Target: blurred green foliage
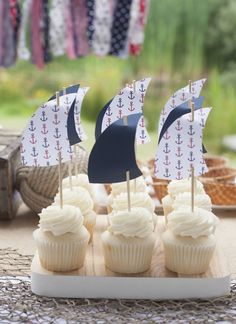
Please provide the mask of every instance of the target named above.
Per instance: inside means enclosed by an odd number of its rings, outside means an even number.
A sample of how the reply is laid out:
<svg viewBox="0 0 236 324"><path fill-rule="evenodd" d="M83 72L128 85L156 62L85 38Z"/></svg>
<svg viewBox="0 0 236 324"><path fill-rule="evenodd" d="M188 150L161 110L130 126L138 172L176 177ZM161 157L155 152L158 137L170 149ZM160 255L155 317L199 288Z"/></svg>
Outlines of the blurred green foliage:
<svg viewBox="0 0 236 324"><path fill-rule="evenodd" d="M99 58L91 55L74 61L63 57L56 59L40 72L36 67L27 62L19 62L13 67L7 70L0 69L0 118L6 116L29 116L37 107L41 103L49 98L55 91L64 86L80 82L82 86L90 86L91 88L85 98L82 113L82 118L93 121L105 103L113 97L125 83L146 76L151 76L153 80L146 96L144 113L150 130L155 130L161 109L168 98L178 88L186 85L189 79L194 80L198 78L207 77L208 81L204 87L205 105L213 107L205 130L206 142L211 151L219 152L221 150L220 139L225 134L235 132L236 128L236 32L236 0L151 0L150 14L146 29L144 46L141 55L124 60L114 57Z"/></svg>

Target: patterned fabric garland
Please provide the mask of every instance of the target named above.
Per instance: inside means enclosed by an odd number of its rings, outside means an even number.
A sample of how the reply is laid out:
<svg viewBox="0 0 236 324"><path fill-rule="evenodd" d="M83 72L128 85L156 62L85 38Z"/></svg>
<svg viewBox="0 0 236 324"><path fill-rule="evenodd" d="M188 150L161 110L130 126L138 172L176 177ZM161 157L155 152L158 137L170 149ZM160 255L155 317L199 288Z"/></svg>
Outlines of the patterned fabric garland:
<svg viewBox="0 0 236 324"><path fill-rule="evenodd" d="M87 32L88 42L90 47L92 46L92 42L94 30L94 26L93 19L94 21L95 4L95 0L86 0L87 12L87 17L88 21L87 26Z"/></svg>
<svg viewBox="0 0 236 324"><path fill-rule="evenodd" d="M112 28L111 37L111 43L110 54L115 55L119 55L122 50L124 50L128 33L130 14L132 0L122 0L118 1L115 9Z"/></svg>
<svg viewBox="0 0 236 324"><path fill-rule="evenodd" d="M32 0L25 0L23 3L21 11L21 22L18 39L17 54L18 58L22 60L29 60L31 55L30 56L30 51L27 45L27 40L26 42L28 31L28 26L30 18L30 12L32 4Z"/></svg>
<svg viewBox="0 0 236 324"><path fill-rule="evenodd" d="M144 28L146 21L148 4L149 0L33 0L10 0L8 1L0 1L0 66L8 67L14 64L17 59L26 60L31 60L38 68L42 68L55 57L61 56L66 54L71 59L87 55L91 52L99 56L114 55L122 57L126 57L130 54L135 55L139 54L144 35Z"/></svg>

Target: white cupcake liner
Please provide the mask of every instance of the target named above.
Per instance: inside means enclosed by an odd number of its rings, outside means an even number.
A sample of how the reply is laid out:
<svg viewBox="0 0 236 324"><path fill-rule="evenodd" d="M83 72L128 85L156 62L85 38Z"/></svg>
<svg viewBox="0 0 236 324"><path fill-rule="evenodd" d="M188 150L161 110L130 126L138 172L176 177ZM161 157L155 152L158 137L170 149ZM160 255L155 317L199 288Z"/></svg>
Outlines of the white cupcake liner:
<svg viewBox="0 0 236 324"><path fill-rule="evenodd" d="M209 240L209 242L205 241L204 245L198 244L200 245L194 244L195 245L187 244L185 245L172 242L162 236L164 246L165 258L165 264L168 269L179 274L194 275L200 274L206 272L208 268L214 252L216 246L215 241Z"/></svg>
<svg viewBox="0 0 236 324"><path fill-rule="evenodd" d="M36 237L36 242L40 261L42 266L46 269L50 271L62 272L75 270L80 268L83 266L85 258L87 245L88 245L89 235L87 239L79 241L71 241L67 242L65 241L60 243L58 242L54 242L39 240L38 241Z"/></svg>
<svg viewBox="0 0 236 324"><path fill-rule="evenodd" d="M136 238L133 243L131 238L128 240L120 238L118 243L116 238L114 245L109 239L107 240L103 235L107 232L103 232L102 237L103 247L104 252L105 264L109 269L115 272L128 274L129 273L138 273L143 272L149 269L151 264L152 254L155 243L155 237L153 233L150 237L138 240Z"/></svg>

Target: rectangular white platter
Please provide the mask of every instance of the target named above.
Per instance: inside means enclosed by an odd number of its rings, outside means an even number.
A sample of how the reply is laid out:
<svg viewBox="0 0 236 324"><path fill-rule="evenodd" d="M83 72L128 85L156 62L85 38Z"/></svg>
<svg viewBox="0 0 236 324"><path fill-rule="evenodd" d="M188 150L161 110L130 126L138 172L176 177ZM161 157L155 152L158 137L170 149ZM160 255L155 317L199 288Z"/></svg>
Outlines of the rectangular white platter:
<svg viewBox="0 0 236 324"><path fill-rule="evenodd" d="M170 271L165 268L164 261L164 254L162 245L160 239L158 239L154 251L150 270L141 274L133 275L121 275L113 272L105 267L101 242L100 235L107 227L107 215L98 215L92 243L90 243L87 252L84 266L80 270L64 273L57 273L48 271L42 268L37 252L34 257L31 268L31 289L33 293L44 296L53 297L80 298L108 298L131 299L158 299L162 300L167 299L198 298L209 298L221 296L229 294L230 290L230 275L227 263L218 246L207 273L197 276L184 276ZM164 227L162 221L158 221L156 232L159 237Z"/></svg>

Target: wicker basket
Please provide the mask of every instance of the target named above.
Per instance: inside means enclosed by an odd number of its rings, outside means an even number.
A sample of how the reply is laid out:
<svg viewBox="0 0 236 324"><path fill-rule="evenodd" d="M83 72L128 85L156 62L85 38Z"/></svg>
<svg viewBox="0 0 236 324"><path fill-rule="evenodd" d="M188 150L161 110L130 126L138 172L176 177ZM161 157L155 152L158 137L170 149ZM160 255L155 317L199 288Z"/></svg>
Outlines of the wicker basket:
<svg viewBox="0 0 236 324"><path fill-rule="evenodd" d="M158 179L153 178L153 187L155 191L156 198L161 202L162 198L168 194L167 187L169 182L168 180Z"/></svg>
<svg viewBox="0 0 236 324"><path fill-rule="evenodd" d="M16 187L19 191L23 200L28 207L32 210L37 213L41 212L42 208L49 206L53 201L56 194L58 190L58 166L44 167L33 167L19 166L16 172ZM78 156L77 164L78 172L81 173L87 173L88 158L88 154L84 148L80 147L77 152ZM63 178L68 176L68 163L62 163L62 170ZM73 161L72 168L72 173L75 174L75 161Z"/></svg>
<svg viewBox="0 0 236 324"><path fill-rule="evenodd" d="M208 172L204 174L199 179L205 181L203 180L218 182L232 182L235 180L236 174L236 169L228 167L213 167L215 168L210 168Z"/></svg>
<svg viewBox="0 0 236 324"><path fill-rule="evenodd" d="M236 184L234 183L226 183L212 182L204 181L204 188L207 194L211 197L212 203L214 205L225 205L229 206L236 205Z"/></svg>
<svg viewBox="0 0 236 324"><path fill-rule="evenodd" d="M207 155L209 154L205 155L204 154L204 159L207 165L207 166L209 169L215 167L222 167L227 165L228 164L228 160L227 158L213 155Z"/></svg>

